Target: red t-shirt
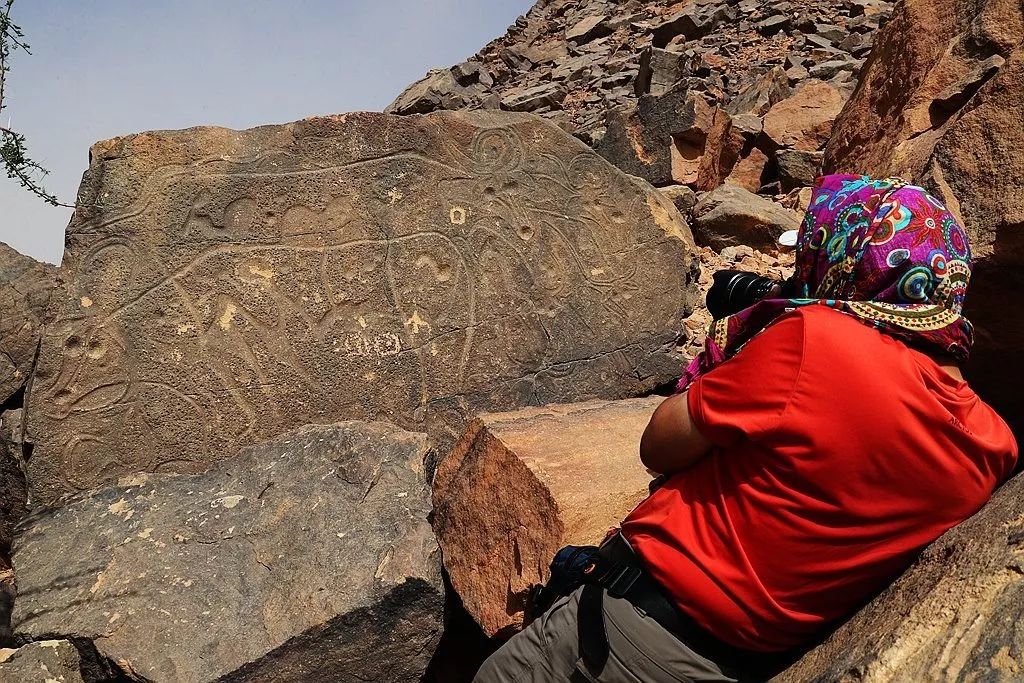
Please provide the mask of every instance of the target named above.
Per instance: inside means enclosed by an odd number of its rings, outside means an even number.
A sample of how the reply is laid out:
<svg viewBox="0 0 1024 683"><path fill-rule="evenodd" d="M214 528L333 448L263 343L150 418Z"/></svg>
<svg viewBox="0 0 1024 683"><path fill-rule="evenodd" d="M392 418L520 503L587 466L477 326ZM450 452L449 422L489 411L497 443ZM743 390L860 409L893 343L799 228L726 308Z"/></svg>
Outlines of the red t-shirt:
<svg viewBox="0 0 1024 683"><path fill-rule="evenodd" d="M927 356L841 312L822 306L810 306L788 313L749 342L738 354L694 383L688 391L689 414L699 431L717 446L712 454L675 476L633 511L622 525L623 532L654 575L684 610L714 636L735 646L762 651L780 650L805 643L827 623L846 616L905 569L922 548L953 526L978 511L1017 463L1017 445L1006 423L964 383L952 378Z"/></svg>

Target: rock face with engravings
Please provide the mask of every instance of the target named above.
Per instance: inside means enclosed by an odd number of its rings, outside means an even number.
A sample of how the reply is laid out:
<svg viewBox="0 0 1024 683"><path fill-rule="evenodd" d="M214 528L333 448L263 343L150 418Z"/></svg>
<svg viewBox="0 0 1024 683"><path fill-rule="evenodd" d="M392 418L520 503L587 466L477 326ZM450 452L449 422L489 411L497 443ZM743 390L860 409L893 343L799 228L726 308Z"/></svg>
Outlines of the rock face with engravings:
<svg viewBox="0 0 1024 683"><path fill-rule="evenodd" d="M440 637L444 612L439 548L427 520L430 502L425 463L431 447L426 436L381 423L345 422L326 426L307 426L220 462L206 473L136 475L78 498L62 508L38 512L24 521L15 552L20 592L14 616L15 629L23 639L66 638L116 666L129 677L103 680L175 681L180 683L332 680L417 681L422 676Z"/></svg>
<svg viewBox="0 0 1024 683"><path fill-rule="evenodd" d="M1018 429L1024 428L1024 405L1019 388L1024 379L1024 362L1019 351L1024 342L1024 325L1010 302L1024 286L1024 8L1016 0L987 0L966 6L952 0L908 0L899 5L891 21L880 34L860 84L839 119L825 155L825 166L830 170L863 172L880 176L897 174L920 182L961 217L971 237L975 264L965 312L976 326L977 342L967 371L972 382Z"/></svg>
<svg viewBox="0 0 1024 683"><path fill-rule="evenodd" d="M44 336L27 408L27 437L35 446L28 468L31 491L38 502L50 503L134 472L200 471L222 455L304 424L342 419L383 419L436 436L440 445L454 441L470 412L587 398L635 396L679 374L674 344L688 309L697 268L689 230L672 204L649 186L620 172L559 128L529 115L497 112L443 112L424 117L354 114L241 131L211 128L133 135L96 144L68 233L64 269L69 285Z"/></svg>
<svg viewBox="0 0 1024 683"><path fill-rule="evenodd" d="M44 316L51 297L59 285L57 268L49 264L40 263L29 257L21 254L4 243L0 243L0 406L24 387L30 375L38 348Z"/></svg>

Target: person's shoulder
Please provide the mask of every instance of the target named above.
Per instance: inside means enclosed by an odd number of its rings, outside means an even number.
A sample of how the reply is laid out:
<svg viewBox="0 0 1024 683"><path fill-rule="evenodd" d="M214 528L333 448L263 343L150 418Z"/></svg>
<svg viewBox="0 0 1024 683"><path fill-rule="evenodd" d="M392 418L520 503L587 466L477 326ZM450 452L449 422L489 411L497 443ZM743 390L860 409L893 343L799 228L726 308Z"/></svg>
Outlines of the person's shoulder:
<svg viewBox="0 0 1024 683"><path fill-rule="evenodd" d="M843 356L861 358L873 354L886 355L886 351L881 348L890 346L890 341L878 330L850 314L823 304L813 304L795 308L782 316L768 329L776 328L773 336L779 341L785 340L793 344L799 344L802 355L817 358ZM844 349L855 349L865 353L839 353Z"/></svg>
<svg viewBox="0 0 1024 683"><path fill-rule="evenodd" d="M875 368L901 365L905 364L909 350L902 342L882 332L869 323L841 310L821 304L803 306L792 313L800 320L805 360L829 363L837 373L842 369L857 372L863 370L865 365Z"/></svg>
<svg viewBox="0 0 1024 683"><path fill-rule="evenodd" d="M876 329L846 312L823 304L814 304L800 307L794 310L788 315L799 320L805 334L827 339L831 338L848 340L851 338L866 339L878 337L879 333Z"/></svg>

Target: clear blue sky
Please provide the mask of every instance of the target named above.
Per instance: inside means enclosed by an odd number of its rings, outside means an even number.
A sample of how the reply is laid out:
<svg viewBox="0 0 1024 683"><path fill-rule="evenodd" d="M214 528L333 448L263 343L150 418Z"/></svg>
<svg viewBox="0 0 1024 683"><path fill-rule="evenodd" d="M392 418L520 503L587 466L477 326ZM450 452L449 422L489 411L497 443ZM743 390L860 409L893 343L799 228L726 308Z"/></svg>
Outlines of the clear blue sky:
<svg viewBox="0 0 1024 683"><path fill-rule="evenodd" d="M16 0L12 17L23 28L34 55L16 54L8 87L9 107L2 116L27 136L31 155L51 170L47 187L68 203L73 200L93 141L138 131L208 125L244 128L267 123L282 123L312 115L361 110L381 110L407 85L430 69L460 62L497 36L532 5L531 0L47 0ZM60 262L70 209L48 207L0 174L0 240L43 261Z"/></svg>

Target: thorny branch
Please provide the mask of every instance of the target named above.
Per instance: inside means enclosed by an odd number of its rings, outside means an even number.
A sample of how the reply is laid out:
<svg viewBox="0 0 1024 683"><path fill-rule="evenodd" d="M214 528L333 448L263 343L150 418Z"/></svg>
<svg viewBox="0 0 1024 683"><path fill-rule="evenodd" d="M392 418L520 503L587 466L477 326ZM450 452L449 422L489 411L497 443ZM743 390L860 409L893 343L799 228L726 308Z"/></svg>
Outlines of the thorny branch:
<svg viewBox="0 0 1024 683"><path fill-rule="evenodd" d="M42 182L49 172L28 156L25 136L8 127L0 125L0 157L9 178L17 180L25 189L52 205L73 208L73 205L60 202L56 196L47 191ZM22 29L11 21L10 15L15 0L3 0L3 8L0 12L0 113L6 108L5 89L7 77L10 71L10 61L12 53L20 49L27 54L31 54L30 47L25 41Z"/></svg>

